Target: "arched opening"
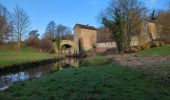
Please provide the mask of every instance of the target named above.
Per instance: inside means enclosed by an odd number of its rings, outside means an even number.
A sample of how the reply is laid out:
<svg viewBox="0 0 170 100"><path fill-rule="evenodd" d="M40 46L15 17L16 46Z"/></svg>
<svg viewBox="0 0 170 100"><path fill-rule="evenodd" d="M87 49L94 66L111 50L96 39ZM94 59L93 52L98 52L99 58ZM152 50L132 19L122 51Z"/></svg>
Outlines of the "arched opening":
<svg viewBox="0 0 170 100"><path fill-rule="evenodd" d="M72 54L71 53L72 46L69 44L63 44L61 47L61 52L66 54L68 55Z"/></svg>

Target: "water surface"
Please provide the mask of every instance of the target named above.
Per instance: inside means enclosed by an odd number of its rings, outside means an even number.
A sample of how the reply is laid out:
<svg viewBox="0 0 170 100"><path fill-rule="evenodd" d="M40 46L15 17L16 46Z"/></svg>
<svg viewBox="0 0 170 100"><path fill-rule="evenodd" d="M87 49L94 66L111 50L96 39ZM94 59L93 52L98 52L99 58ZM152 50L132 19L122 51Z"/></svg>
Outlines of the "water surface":
<svg viewBox="0 0 170 100"><path fill-rule="evenodd" d="M2 91L8 88L9 86L20 83L24 81L42 77L43 75L47 75L49 73L53 71L58 71L63 69L66 68L74 67L75 68L79 67L79 59L63 59L65 60L61 60L54 63L42 66L38 66L34 68L28 68L17 72L5 73L0 75L0 91Z"/></svg>

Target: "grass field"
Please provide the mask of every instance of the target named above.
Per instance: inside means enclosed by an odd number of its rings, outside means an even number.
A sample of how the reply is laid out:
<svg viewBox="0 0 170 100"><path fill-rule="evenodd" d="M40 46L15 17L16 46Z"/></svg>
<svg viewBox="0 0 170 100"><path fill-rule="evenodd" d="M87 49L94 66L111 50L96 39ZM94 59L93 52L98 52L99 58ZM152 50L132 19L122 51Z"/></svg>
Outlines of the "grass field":
<svg viewBox="0 0 170 100"><path fill-rule="evenodd" d="M155 48L151 48L140 51L138 54L142 56L154 56L152 55L159 56L170 56L170 45L163 45L165 46Z"/></svg>
<svg viewBox="0 0 170 100"><path fill-rule="evenodd" d="M3 92L0 92L0 96L2 100L169 100L170 98L170 87L169 85L159 84L160 80L159 78L148 77L144 74L141 72L136 71L123 67L119 65L111 64L105 64L107 65L95 66L91 67L91 66L82 67L78 69L72 69L74 68L67 69L57 72L55 72L40 79L33 80L31 81L25 82L19 85L10 87L10 88Z"/></svg>
<svg viewBox="0 0 170 100"><path fill-rule="evenodd" d="M31 48L27 47L23 47L21 51L19 52L17 52L17 51L13 49L8 47L9 46L5 46L1 47L0 45L1 49L0 47L0 66L1 68L4 67L10 66L14 64L17 65L17 64L21 64L29 62L39 61L41 60L50 59L54 58L54 55L46 53L39 52L38 50Z"/></svg>
<svg viewBox="0 0 170 100"><path fill-rule="evenodd" d="M107 64L111 62L111 59L107 58L109 57L104 56L100 56L96 55L98 56L90 57L83 59L83 61L81 65L84 66L88 66L91 65L89 66L100 65Z"/></svg>
<svg viewBox="0 0 170 100"><path fill-rule="evenodd" d="M65 69L61 71L51 73L39 79L35 79L27 81L17 85L12 86L6 90L0 93L0 99L5 100L170 100L170 82L168 77L155 76L154 74L147 74L141 70L131 69L131 68L115 64L112 64L110 59L106 57L98 56L87 58L83 61L83 65L79 68L71 68ZM139 55L144 56L151 56L153 55L166 56L170 55L169 46L163 46L163 47L147 49L140 52L139 51ZM170 63L168 63L161 66L161 70L169 72L169 66L166 65Z"/></svg>

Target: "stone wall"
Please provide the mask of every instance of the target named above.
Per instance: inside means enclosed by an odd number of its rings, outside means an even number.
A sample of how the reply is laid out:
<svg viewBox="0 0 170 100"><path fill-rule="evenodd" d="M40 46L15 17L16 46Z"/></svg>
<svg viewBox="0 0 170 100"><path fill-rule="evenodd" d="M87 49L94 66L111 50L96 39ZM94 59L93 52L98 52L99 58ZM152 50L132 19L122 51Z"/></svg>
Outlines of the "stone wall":
<svg viewBox="0 0 170 100"><path fill-rule="evenodd" d="M93 45L95 45L96 44L97 32L96 30L88 29L81 28L77 26L74 28L74 34L75 48L76 52L79 53L79 40L81 43L82 49L86 51L91 50L93 49Z"/></svg>
<svg viewBox="0 0 170 100"><path fill-rule="evenodd" d="M81 30L81 28L76 26L74 29L74 35L75 49L75 53L79 53L79 42Z"/></svg>
<svg viewBox="0 0 170 100"><path fill-rule="evenodd" d="M96 47L99 48L113 48L117 47L116 44L116 42L107 42L103 43L96 43Z"/></svg>
<svg viewBox="0 0 170 100"><path fill-rule="evenodd" d="M141 45L147 43L147 42L151 42L151 39L149 37L149 33L151 33L154 40L155 39L159 38L159 37L157 33L157 28L155 24L156 23L145 21L144 21L141 26L141 30L139 34L135 36L133 36L131 45L133 46L137 45Z"/></svg>
<svg viewBox="0 0 170 100"><path fill-rule="evenodd" d="M81 34L80 39L82 43L83 49L86 51L93 49L93 45L94 47L96 43L96 38L97 34L96 30L95 30L81 29Z"/></svg>
<svg viewBox="0 0 170 100"><path fill-rule="evenodd" d="M95 45L96 47L97 48L114 48L116 47L116 43L112 41L112 34L107 31L109 30L99 29L95 29L94 27L86 25L75 25L74 30L74 36L75 46L75 50L78 54L79 52L79 41L81 41L81 45L83 49L83 50L87 51L92 50ZM150 40L148 33L152 33L152 37L155 39L158 38L157 29L155 23L148 21L143 21L139 29L139 35L137 32L135 36L132 37L131 47L132 46L141 45L146 43L151 41ZM105 34L108 33L107 35ZM97 40L100 39L102 40Z"/></svg>

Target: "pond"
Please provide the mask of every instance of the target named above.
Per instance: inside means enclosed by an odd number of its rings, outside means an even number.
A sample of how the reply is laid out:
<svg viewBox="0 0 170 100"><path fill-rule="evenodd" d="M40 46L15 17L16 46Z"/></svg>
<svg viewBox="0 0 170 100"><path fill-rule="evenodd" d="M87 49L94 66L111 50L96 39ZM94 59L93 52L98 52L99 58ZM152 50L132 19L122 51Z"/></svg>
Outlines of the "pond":
<svg viewBox="0 0 170 100"><path fill-rule="evenodd" d="M2 91L8 88L9 86L20 83L27 80L31 80L33 79L43 77L41 76L46 75L50 73L51 72L57 71L61 70L65 68L69 68L71 67L78 68L80 63L80 60L78 59L72 59L66 58L68 59L61 60L54 63L42 66L40 66L33 68L29 68L16 72L10 73L6 73L0 74L0 91Z"/></svg>

